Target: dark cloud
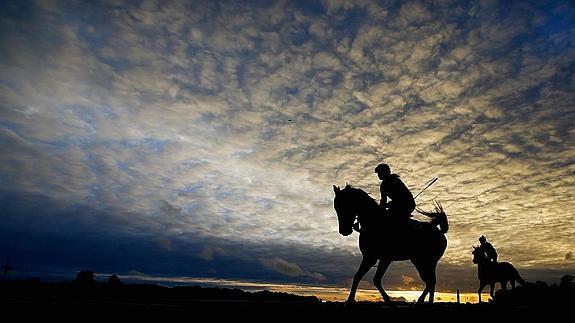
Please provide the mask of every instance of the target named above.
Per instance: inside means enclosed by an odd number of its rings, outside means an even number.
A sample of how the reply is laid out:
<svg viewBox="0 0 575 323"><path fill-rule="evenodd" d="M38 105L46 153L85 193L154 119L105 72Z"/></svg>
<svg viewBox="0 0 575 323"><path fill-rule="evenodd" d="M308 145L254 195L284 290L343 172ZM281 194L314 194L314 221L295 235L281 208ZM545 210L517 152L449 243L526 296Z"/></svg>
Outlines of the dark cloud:
<svg viewBox="0 0 575 323"><path fill-rule="evenodd" d="M313 272L308 272L302 269L299 265L295 263L291 263L279 257L275 257L270 259L262 259L261 261L263 265L267 268L271 269L285 275L292 277L308 277L318 281L321 281L326 279L324 275L320 273Z"/></svg>
<svg viewBox="0 0 575 323"><path fill-rule="evenodd" d="M225 250L219 247L216 247L204 246L200 255L201 258L207 261L211 261L214 260L214 256L217 254L225 254Z"/></svg>

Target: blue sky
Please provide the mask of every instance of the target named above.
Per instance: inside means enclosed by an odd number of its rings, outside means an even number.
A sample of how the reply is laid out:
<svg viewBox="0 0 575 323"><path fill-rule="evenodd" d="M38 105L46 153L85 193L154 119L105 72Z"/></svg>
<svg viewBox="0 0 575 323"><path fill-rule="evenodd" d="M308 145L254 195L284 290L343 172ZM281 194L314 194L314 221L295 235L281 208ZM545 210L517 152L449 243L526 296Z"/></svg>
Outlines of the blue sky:
<svg viewBox="0 0 575 323"><path fill-rule="evenodd" d="M2 1L0 9L0 257L9 254L20 275L78 271L81 267L121 274L346 287L360 259L356 236L339 236L331 186L349 183L367 190L378 200L378 180L372 170L379 162L387 162L415 193L436 175L440 180L418 199L418 206L429 208L434 197L442 202L450 218L449 246L439 266L438 290L475 289L475 269L471 261L471 247L482 233L497 247L501 258L513 262L527 278L556 281L561 274L574 272L575 105L575 7L570 1L244 1ZM410 290L422 285L410 263L397 263L385 277L386 288Z"/></svg>

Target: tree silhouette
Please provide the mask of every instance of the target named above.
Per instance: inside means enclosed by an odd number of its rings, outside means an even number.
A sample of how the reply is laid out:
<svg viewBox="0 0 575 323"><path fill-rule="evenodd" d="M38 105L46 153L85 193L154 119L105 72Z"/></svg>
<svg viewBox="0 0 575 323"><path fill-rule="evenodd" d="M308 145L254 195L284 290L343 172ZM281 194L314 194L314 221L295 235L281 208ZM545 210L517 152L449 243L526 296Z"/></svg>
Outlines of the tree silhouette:
<svg viewBox="0 0 575 323"><path fill-rule="evenodd" d="M124 284L116 274L112 274L108 279L107 283L109 287L117 288L118 287L124 286Z"/></svg>
<svg viewBox="0 0 575 323"><path fill-rule="evenodd" d="M559 286L561 287L565 287L566 288L571 287L571 288L575 287L575 282L573 282L575 276L566 274L561 277Z"/></svg>
<svg viewBox="0 0 575 323"><path fill-rule="evenodd" d="M87 270L81 270L81 271L77 273L75 280L73 282L76 286L86 287L95 285L95 275L93 271Z"/></svg>

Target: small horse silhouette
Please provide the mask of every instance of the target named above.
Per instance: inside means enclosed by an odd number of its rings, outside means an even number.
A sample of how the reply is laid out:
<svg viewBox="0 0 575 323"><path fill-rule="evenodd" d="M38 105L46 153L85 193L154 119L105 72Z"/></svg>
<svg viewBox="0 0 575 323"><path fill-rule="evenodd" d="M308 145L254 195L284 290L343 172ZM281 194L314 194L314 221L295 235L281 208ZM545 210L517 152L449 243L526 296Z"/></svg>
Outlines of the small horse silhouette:
<svg viewBox="0 0 575 323"><path fill-rule="evenodd" d="M357 219L361 226L359 241L359 247L363 257L362 261L354 277L347 303L355 303L355 296L358 284L366 273L379 261L378 267L373 279L373 282L386 302L390 302L390 298L383 288L381 281L386 270L393 261L409 260L414 264L426 286L418 301L422 303L429 292L429 302L433 304L436 279L436 267L446 248L447 241L444 235L448 229L447 217L438 202L435 212L419 212L433 219L431 223L409 220L409 229L398 229L397 225L394 226L390 217L382 215L380 207L375 200L362 190L347 185L344 189L334 186L335 197L334 205L338 218L340 235L349 236L353 231L354 221ZM436 229L439 224L440 230Z"/></svg>
<svg viewBox="0 0 575 323"><path fill-rule="evenodd" d="M512 287L515 288L515 281L518 281L522 286L526 283L520 276L516 268L510 262L493 262L487 258L485 254L480 248L473 246L473 263L478 265L478 277L480 281L480 285L478 291L479 302L481 303L481 293L484 287L489 284L490 286L490 296L493 297L494 293L495 284L499 282L503 290L507 290L507 282L509 281Z"/></svg>

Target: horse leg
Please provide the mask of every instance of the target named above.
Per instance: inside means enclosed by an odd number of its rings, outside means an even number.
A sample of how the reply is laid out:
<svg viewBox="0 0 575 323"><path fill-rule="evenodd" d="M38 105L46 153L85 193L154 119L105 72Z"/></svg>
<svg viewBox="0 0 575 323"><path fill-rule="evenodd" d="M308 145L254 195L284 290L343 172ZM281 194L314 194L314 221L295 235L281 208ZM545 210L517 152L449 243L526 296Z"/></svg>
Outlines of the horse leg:
<svg viewBox="0 0 575 323"><path fill-rule="evenodd" d="M490 284L490 295L493 299L494 296L495 282L491 283Z"/></svg>
<svg viewBox="0 0 575 323"><path fill-rule="evenodd" d="M384 275L391 262L390 260L383 260L383 259L379 261L378 267L373 279L373 283L379 291L382 296L384 301L386 302L390 302L391 300L390 298L383 288L381 283L383 275Z"/></svg>
<svg viewBox="0 0 575 323"><path fill-rule="evenodd" d="M428 293L430 294L429 302L433 304L434 293L436 281L436 277L435 272L436 263L423 263L417 260L414 264L421 278L425 284L425 288L421 295L418 299L418 303L423 303Z"/></svg>
<svg viewBox="0 0 575 323"><path fill-rule="evenodd" d="M430 285L429 290L429 303L433 303L434 301L434 295L436 283L436 267L437 263L436 263L432 265L429 273L430 277L429 282Z"/></svg>
<svg viewBox="0 0 575 323"><path fill-rule="evenodd" d="M510 282L512 289L515 289L515 280L513 279L511 279Z"/></svg>
<svg viewBox="0 0 575 323"><path fill-rule="evenodd" d="M481 295L482 291L487 284L488 283L486 283L482 281L480 281L480 285L478 289L478 295L479 303L481 303L482 302L481 297Z"/></svg>
<svg viewBox="0 0 575 323"><path fill-rule="evenodd" d="M504 280L500 282L501 288L505 291L507 291L507 282L508 281Z"/></svg>
<svg viewBox="0 0 575 323"><path fill-rule="evenodd" d="M355 275L354 276L352 286L347 301L349 303L354 303L355 301L355 296L357 288L359 283L363 277L371 268L377 261L377 259L373 258L366 258L364 257Z"/></svg>

